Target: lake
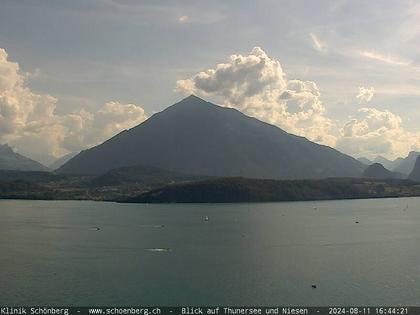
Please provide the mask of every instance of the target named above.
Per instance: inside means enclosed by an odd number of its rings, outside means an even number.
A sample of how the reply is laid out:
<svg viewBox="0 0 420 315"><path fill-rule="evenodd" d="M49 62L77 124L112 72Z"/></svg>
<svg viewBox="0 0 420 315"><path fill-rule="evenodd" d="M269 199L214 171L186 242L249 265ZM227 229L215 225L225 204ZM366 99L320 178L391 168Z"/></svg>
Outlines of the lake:
<svg viewBox="0 0 420 315"><path fill-rule="evenodd" d="M205 305L420 305L420 199L416 198L268 203L220 204L173 204L167 205L127 204L81 201L0 201L0 302L4 305Z"/></svg>

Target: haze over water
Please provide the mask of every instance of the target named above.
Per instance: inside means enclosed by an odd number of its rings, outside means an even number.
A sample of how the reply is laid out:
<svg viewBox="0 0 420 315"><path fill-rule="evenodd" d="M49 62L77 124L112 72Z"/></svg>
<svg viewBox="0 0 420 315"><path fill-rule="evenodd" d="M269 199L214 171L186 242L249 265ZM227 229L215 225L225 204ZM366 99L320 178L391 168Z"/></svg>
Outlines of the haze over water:
<svg viewBox="0 0 420 315"><path fill-rule="evenodd" d="M0 201L0 297L2 305L279 305L420 305L420 247L420 207L418 198L279 203L229 204L168 204L157 205L70 201Z"/></svg>

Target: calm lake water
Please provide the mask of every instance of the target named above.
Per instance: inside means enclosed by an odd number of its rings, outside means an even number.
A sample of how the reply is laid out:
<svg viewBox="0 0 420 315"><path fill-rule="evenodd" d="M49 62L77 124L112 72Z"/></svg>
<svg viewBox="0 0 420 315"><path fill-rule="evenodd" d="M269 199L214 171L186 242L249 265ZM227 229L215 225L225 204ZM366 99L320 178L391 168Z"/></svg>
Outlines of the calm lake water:
<svg viewBox="0 0 420 315"><path fill-rule="evenodd" d="M76 201L0 201L0 304L99 305L356 305L420 305L420 199L415 198L360 200L286 203L158 205L128 204Z"/></svg>

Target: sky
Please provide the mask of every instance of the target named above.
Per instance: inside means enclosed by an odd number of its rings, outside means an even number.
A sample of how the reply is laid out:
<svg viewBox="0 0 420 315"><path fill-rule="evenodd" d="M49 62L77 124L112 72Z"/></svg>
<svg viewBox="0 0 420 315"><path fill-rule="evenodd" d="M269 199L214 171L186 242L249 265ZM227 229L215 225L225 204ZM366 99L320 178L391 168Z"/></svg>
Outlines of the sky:
<svg viewBox="0 0 420 315"><path fill-rule="evenodd" d="M420 148L420 1L398 0L346 1L216 0L212 1L190 0L179 1L171 0L0 0L0 143L7 143L17 151L46 164L63 155L91 147L126 129L137 125L152 115L192 93L221 105L236 108L247 114L319 143L331 146L352 156L373 158L378 155L393 159Z"/></svg>

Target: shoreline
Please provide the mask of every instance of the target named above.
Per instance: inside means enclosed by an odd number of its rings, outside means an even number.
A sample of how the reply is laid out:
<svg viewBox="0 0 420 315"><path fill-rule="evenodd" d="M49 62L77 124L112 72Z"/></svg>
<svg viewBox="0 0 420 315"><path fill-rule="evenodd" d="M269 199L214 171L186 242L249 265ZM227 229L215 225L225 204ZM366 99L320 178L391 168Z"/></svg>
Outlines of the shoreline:
<svg viewBox="0 0 420 315"><path fill-rule="evenodd" d="M166 205L181 204L179 205L186 204L191 205L195 204L200 205L204 204L207 205L216 204L214 205L229 204L259 204L282 203L319 202L330 201L364 200L394 199L409 198L420 198L420 195L415 195L411 196L395 196L373 197L350 198L328 199L316 199L294 200L265 201L248 201L226 202L160 202L129 202L113 200L84 199L64 199L56 198L58 199L36 198L38 199L30 198L10 198L0 197L0 201L47 201L45 202L61 201L100 202L122 204L131 204L160 205L164 204Z"/></svg>

